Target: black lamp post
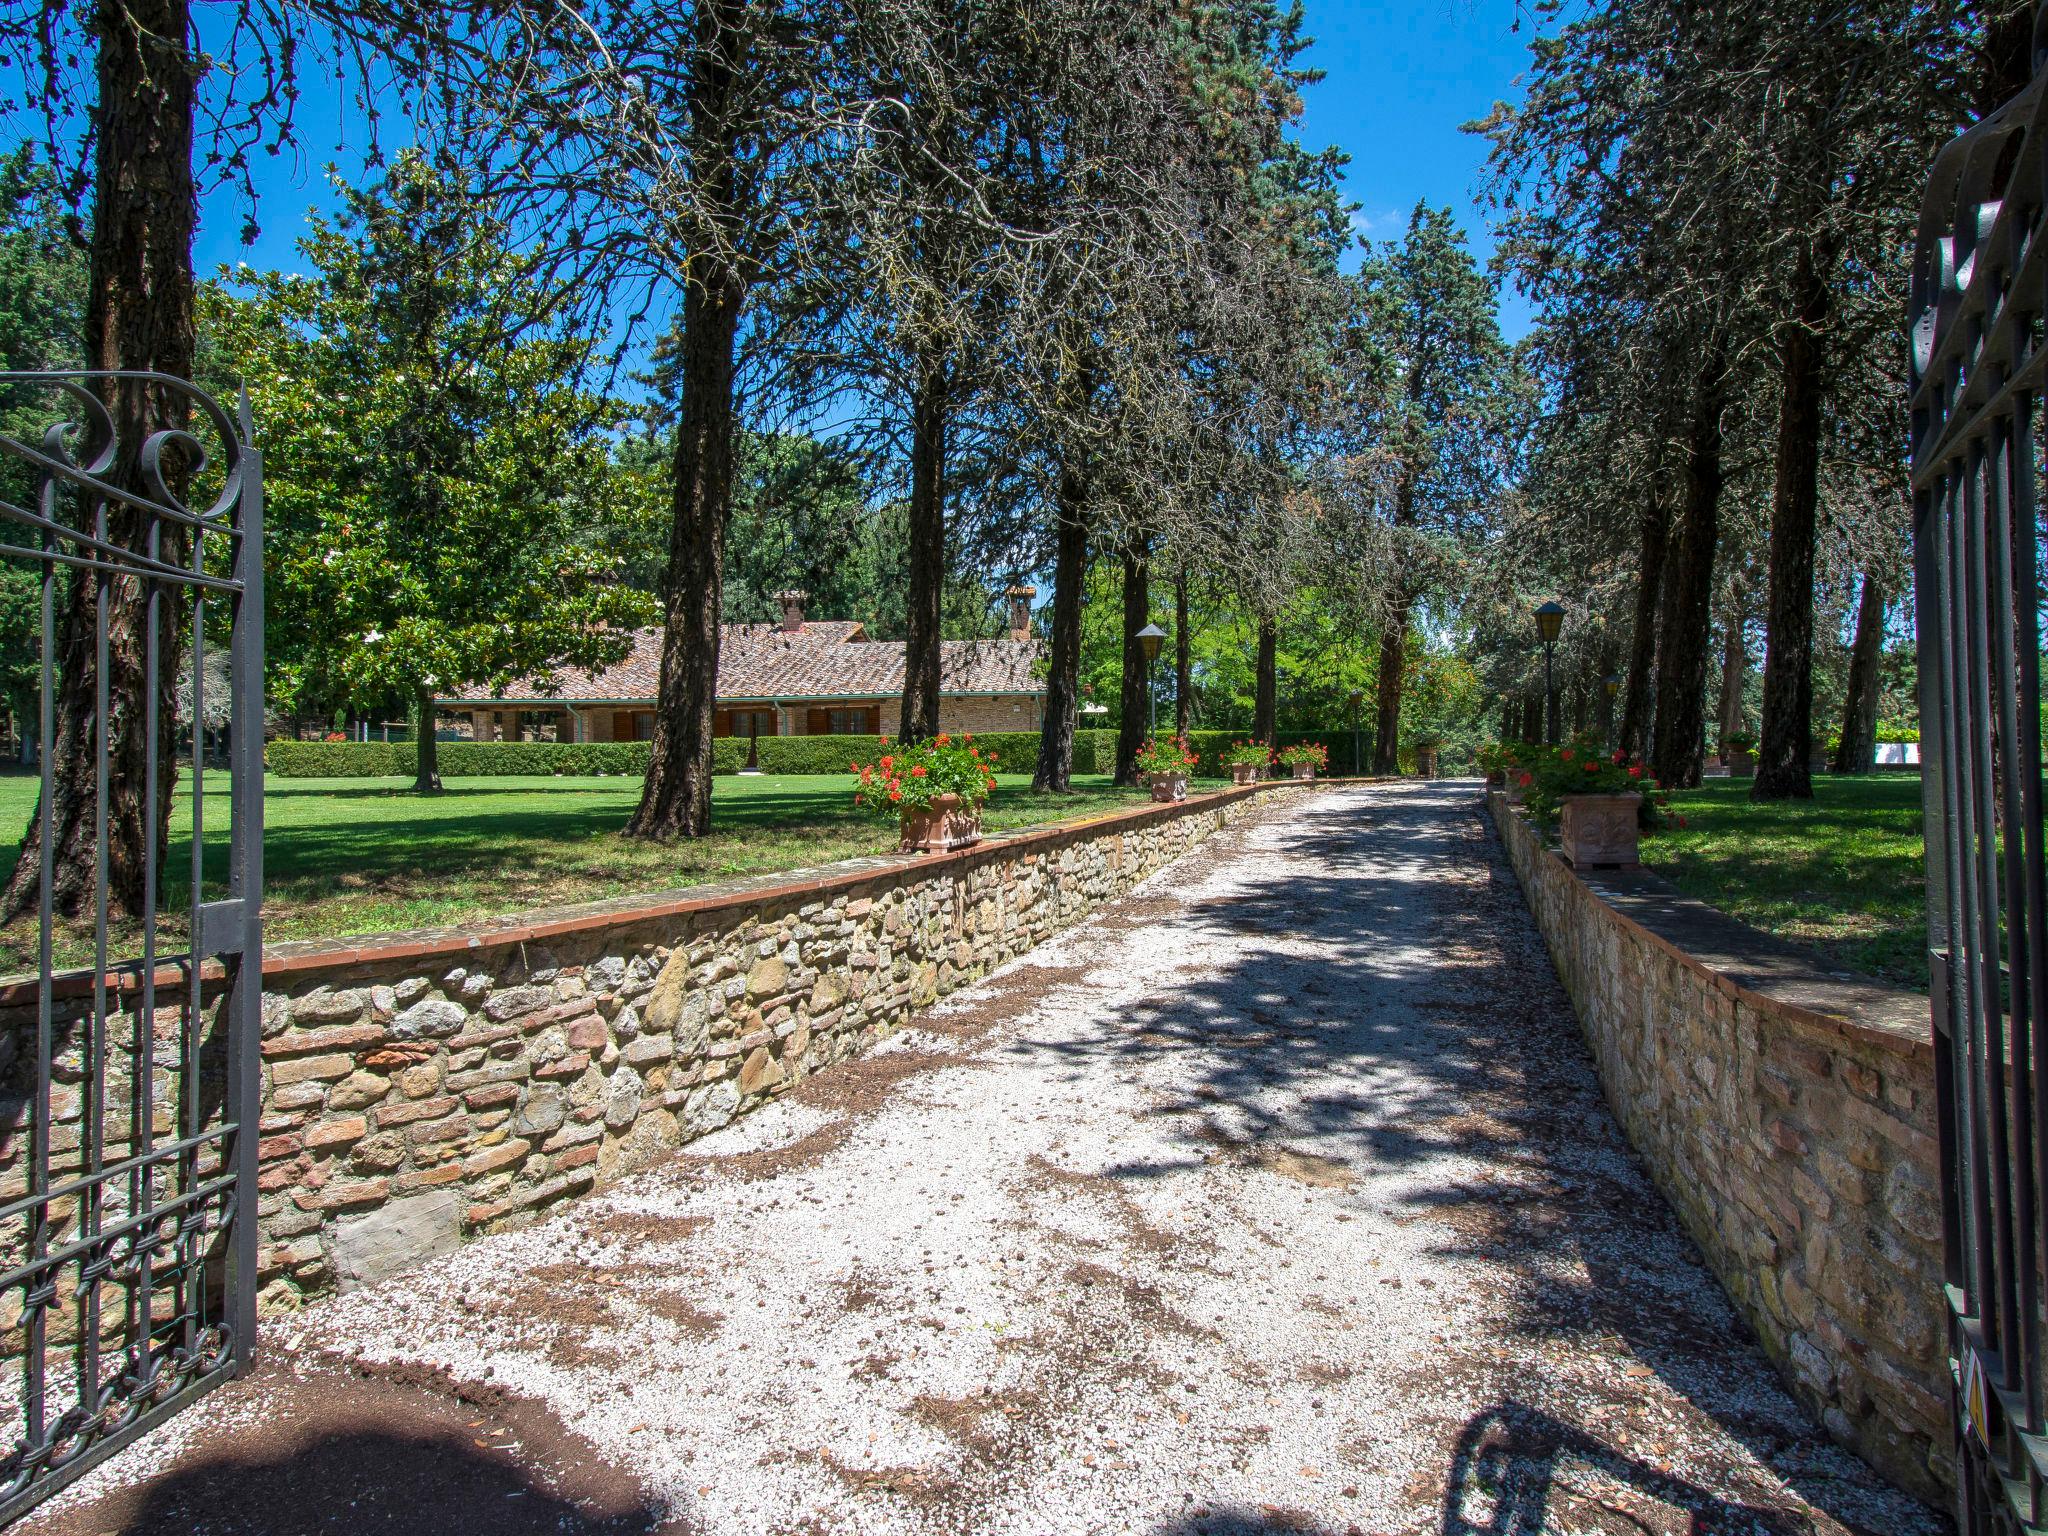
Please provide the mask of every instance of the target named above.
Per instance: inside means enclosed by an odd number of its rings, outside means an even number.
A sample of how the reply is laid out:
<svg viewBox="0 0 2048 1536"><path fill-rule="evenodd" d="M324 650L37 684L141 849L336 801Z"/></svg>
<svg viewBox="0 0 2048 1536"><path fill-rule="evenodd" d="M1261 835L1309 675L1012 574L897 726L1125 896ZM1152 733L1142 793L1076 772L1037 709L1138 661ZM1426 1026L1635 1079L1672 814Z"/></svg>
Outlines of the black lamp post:
<svg viewBox="0 0 2048 1536"><path fill-rule="evenodd" d="M1603 693L1603 737L1609 753L1615 750L1613 712L1622 680L1619 673L1610 672L1601 678Z"/></svg>
<svg viewBox="0 0 2048 1536"><path fill-rule="evenodd" d="M1156 737L1156 699L1154 685L1155 664L1166 636L1165 632L1155 624L1149 622L1136 634L1146 665L1146 681L1148 708L1148 735Z"/></svg>
<svg viewBox="0 0 2048 1536"><path fill-rule="evenodd" d="M1558 704L1554 682L1553 656L1555 643L1560 633L1565 611L1561 604L1551 599L1534 609L1534 617L1544 648L1545 670L1546 726L1545 739L1547 744L1556 744L1558 737Z"/></svg>

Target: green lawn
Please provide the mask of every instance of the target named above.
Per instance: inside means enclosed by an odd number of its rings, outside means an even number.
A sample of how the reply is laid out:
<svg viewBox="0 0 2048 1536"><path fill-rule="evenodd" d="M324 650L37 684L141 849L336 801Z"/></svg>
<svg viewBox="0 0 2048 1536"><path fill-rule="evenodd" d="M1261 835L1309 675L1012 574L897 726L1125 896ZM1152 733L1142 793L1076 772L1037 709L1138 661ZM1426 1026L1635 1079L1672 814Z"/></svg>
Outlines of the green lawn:
<svg viewBox="0 0 2048 1536"><path fill-rule="evenodd" d="M1751 803L1748 780L1711 780L1698 790L1673 793L1671 810L1688 822L1642 840L1642 861L1688 893L1750 924L1814 947L1834 964L1915 988L1926 988L1924 879L1920 780L1913 774L1815 777L1812 802Z"/></svg>
<svg viewBox="0 0 2048 1536"><path fill-rule="evenodd" d="M443 925L461 918L655 890L878 853L894 846L895 827L853 807L849 778L832 776L724 776L714 781L714 834L703 839L663 846L628 841L616 835L639 798L635 778L477 778L452 780L440 797L414 796L403 779L266 779L266 936L279 940ZM991 830L1099 813L1143 801L1145 791L1113 788L1105 776L1078 776L1070 796L1033 795L1025 775L1002 775L984 818ZM0 880L10 870L37 791L31 777L0 777ZM225 775L208 775L207 881L225 878ZM175 812L170 870L183 871L190 857L188 799L181 793ZM16 969L30 956L18 947L34 940L18 926L0 939L0 970Z"/></svg>

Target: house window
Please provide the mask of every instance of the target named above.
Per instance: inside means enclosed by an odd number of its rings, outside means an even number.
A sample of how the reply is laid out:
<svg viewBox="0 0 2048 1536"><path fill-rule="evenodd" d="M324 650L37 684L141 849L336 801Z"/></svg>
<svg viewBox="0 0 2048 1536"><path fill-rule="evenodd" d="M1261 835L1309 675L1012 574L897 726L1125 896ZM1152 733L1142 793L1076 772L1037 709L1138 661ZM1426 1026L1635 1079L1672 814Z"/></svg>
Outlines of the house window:
<svg viewBox="0 0 2048 1536"><path fill-rule="evenodd" d="M634 740L651 741L655 733L655 715L651 712L642 712L633 715Z"/></svg>
<svg viewBox="0 0 2048 1536"><path fill-rule="evenodd" d="M739 739L748 739L757 734L764 737L771 737L778 734L777 715L772 709L749 710L737 709L729 712L730 727L728 734Z"/></svg>
<svg viewBox="0 0 2048 1536"><path fill-rule="evenodd" d="M824 712L826 717L826 734L843 735L876 734L874 719L877 711L869 707L830 709Z"/></svg>

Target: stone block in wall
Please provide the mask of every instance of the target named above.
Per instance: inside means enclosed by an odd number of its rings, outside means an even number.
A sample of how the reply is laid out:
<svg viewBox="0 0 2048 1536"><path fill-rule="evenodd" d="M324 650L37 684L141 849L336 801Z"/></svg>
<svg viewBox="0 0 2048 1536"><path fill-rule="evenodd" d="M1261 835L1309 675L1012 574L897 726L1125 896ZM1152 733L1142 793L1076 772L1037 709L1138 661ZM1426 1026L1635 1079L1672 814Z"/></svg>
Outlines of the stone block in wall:
<svg viewBox="0 0 2048 1536"><path fill-rule="evenodd" d="M409 1270L433 1257L452 1251L460 1242L461 1201L455 1194L441 1191L393 1201L363 1215L346 1218L334 1224L328 1250L337 1288L343 1293Z"/></svg>

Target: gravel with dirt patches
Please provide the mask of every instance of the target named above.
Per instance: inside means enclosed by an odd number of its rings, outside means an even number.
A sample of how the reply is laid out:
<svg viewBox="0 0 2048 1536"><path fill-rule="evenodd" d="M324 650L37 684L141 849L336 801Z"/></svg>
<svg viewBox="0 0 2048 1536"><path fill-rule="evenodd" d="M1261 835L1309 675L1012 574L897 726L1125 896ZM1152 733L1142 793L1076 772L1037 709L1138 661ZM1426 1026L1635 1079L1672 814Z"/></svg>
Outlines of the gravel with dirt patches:
<svg viewBox="0 0 2048 1536"><path fill-rule="evenodd" d="M889 1042L677 1157L524 1232L480 1241L427 1269L271 1326L266 1372L217 1396L66 1497L51 1532L401 1530L303 1490L267 1524L231 1510L148 1523L149 1495L239 1449L238 1477L263 1487L263 1451L238 1441L272 1394L316 1393L332 1412L360 1380L475 1405L476 1511L437 1530L506 1531L505 1507L544 1497L560 1531L995 1533L1304 1531L1392 1533L1938 1533L1944 1523L1828 1442L1786 1394L1631 1155L1604 1104L1564 998L1468 784L1334 790L1240 823L1098 916ZM592 1457L611 1469L610 1505L592 1493ZM319 1450L318 1439L271 1454L285 1468ZM551 1455L522 1463L519 1422Z"/></svg>

